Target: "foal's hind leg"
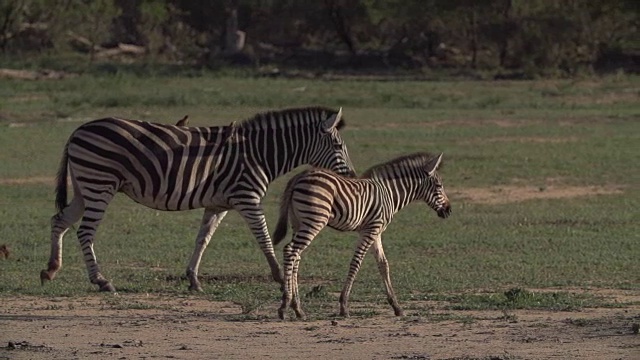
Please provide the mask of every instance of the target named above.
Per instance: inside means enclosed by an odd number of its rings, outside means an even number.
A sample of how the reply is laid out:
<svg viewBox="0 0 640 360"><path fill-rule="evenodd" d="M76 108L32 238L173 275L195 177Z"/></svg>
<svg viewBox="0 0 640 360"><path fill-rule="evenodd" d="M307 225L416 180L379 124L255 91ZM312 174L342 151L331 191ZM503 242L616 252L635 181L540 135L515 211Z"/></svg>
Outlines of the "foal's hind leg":
<svg viewBox="0 0 640 360"><path fill-rule="evenodd" d="M287 308L290 305L298 318L305 319L305 314L301 307L298 285L298 271L302 252L309 246L311 242L326 225L328 221L328 216L320 218L301 220L301 225L294 233L292 241L284 247L284 264L284 286L281 306L278 312L280 318L284 320Z"/></svg>
<svg viewBox="0 0 640 360"><path fill-rule="evenodd" d="M84 211L84 204L82 198L79 196L74 196L71 203L51 218L51 252L47 270L42 270L40 274L41 282L44 285L45 280L53 280L60 269L62 265L62 242L64 235L72 225L80 220Z"/></svg>

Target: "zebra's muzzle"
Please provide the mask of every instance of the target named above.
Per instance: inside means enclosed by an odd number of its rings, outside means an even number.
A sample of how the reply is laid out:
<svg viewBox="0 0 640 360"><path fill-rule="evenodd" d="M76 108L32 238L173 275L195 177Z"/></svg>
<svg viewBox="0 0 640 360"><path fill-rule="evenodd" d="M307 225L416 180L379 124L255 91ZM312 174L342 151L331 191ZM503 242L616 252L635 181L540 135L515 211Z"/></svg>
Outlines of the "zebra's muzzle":
<svg viewBox="0 0 640 360"><path fill-rule="evenodd" d="M437 212L438 217L443 218L443 219L449 217L451 213L451 207L449 204L438 209Z"/></svg>

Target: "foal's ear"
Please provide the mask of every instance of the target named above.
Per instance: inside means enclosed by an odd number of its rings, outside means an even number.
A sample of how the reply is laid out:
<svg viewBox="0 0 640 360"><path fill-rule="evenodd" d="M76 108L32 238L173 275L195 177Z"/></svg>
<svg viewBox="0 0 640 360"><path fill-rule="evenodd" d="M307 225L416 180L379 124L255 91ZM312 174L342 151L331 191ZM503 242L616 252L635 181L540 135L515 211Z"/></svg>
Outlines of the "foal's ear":
<svg viewBox="0 0 640 360"><path fill-rule="evenodd" d="M433 176L434 174L437 170L440 165L442 159L443 153L441 153L441 154L436 157L435 157L430 160L429 161L426 166L426 170L429 176Z"/></svg>
<svg viewBox="0 0 640 360"><path fill-rule="evenodd" d="M322 122L322 128L325 132L329 132L339 124L342 116L342 109L341 107L337 113L332 115L328 118Z"/></svg>

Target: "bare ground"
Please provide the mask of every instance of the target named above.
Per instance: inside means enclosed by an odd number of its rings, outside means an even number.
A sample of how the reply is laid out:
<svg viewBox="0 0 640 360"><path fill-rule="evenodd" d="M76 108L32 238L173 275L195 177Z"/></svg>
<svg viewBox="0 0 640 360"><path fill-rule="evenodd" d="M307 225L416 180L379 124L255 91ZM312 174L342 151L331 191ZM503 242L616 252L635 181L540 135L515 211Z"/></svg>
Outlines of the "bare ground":
<svg viewBox="0 0 640 360"><path fill-rule="evenodd" d="M540 187L524 185L508 185L489 187L467 188L458 188L451 192L450 195L462 198L472 202L484 204L500 204L524 201L538 199L551 199L570 198L586 196L605 195L620 194L624 193L624 187L620 185L594 186L578 186L556 185L551 182L547 185Z"/></svg>
<svg viewBox="0 0 640 360"><path fill-rule="evenodd" d="M640 292L620 290L588 290L624 306L603 308L587 308L577 312L564 312L535 310L491 311L455 311L444 309L445 303L422 304L429 308L430 317L407 310L406 317L394 317L390 309L371 304L353 304L358 308L375 308L380 314L366 318L284 322L276 320L276 302L259 310L260 315L268 320L247 320L242 316L240 307L232 303L207 301L197 297L170 295L118 295L102 294L81 298L4 297L0 310L0 359L68 359L103 358L126 359L154 358L189 359L238 359L261 358L296 359L316 358L345 359L640 359L640 335L634 333L634 324L640 323Z"/></svg>
<svg viewBox="0 0 640 360"><path fill-rule="evenodd" d="M533 310L487 311L455 311L446 309L446 303L412 304L414 308L429 309L429 314L408 310L405 317L395 318L389 308L378 305L354 302L353 308L368 309L374 308L379 315L365 318L281 322L276 319L277 303L269 304L251 316L268 320L247 320L238 304L207 301L194 296L160 295L147 296L126 294L120 295L102 294L81 298L3 297L0 304L0 359L76 359L99 358L136 359L145 358L196 359L237 359L260 358L297 359L316 358L345 359L640 359L640 336L637 328L640 323L640 291L591 289L590 293L608 298L611 303L626 304L618 307L586 308L578 312L566 312ZM623 192L620 186L594 187L573 187L560 185L562 179L549 179L549 187L511 186L459 190L457 195L478 203L498 203L541 198L558 198ZM10 184L51 181L44 178L4 179Z"/></svg>

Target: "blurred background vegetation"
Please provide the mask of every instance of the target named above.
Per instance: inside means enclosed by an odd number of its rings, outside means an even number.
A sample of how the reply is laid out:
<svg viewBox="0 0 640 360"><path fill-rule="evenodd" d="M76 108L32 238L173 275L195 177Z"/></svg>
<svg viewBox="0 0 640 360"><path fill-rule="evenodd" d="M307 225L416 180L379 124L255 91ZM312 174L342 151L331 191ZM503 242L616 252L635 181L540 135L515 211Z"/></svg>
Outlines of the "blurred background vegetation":
<svg viewBox="0 0 640 360"><path fill-rule="evenodd" d="M617 71L637 74L640 69L640 38L638 31L640 4L637 0L325 0L315 1L269 0L0 0L0 63L3 67L38 68L82 72L99 63L134 64L164 64L174 69L238 67L256 70L268 76L315 76L329 72L368 74L397 74L402 73L428 75L438 71L466 77L505 78L563 77Z"/></svg>

